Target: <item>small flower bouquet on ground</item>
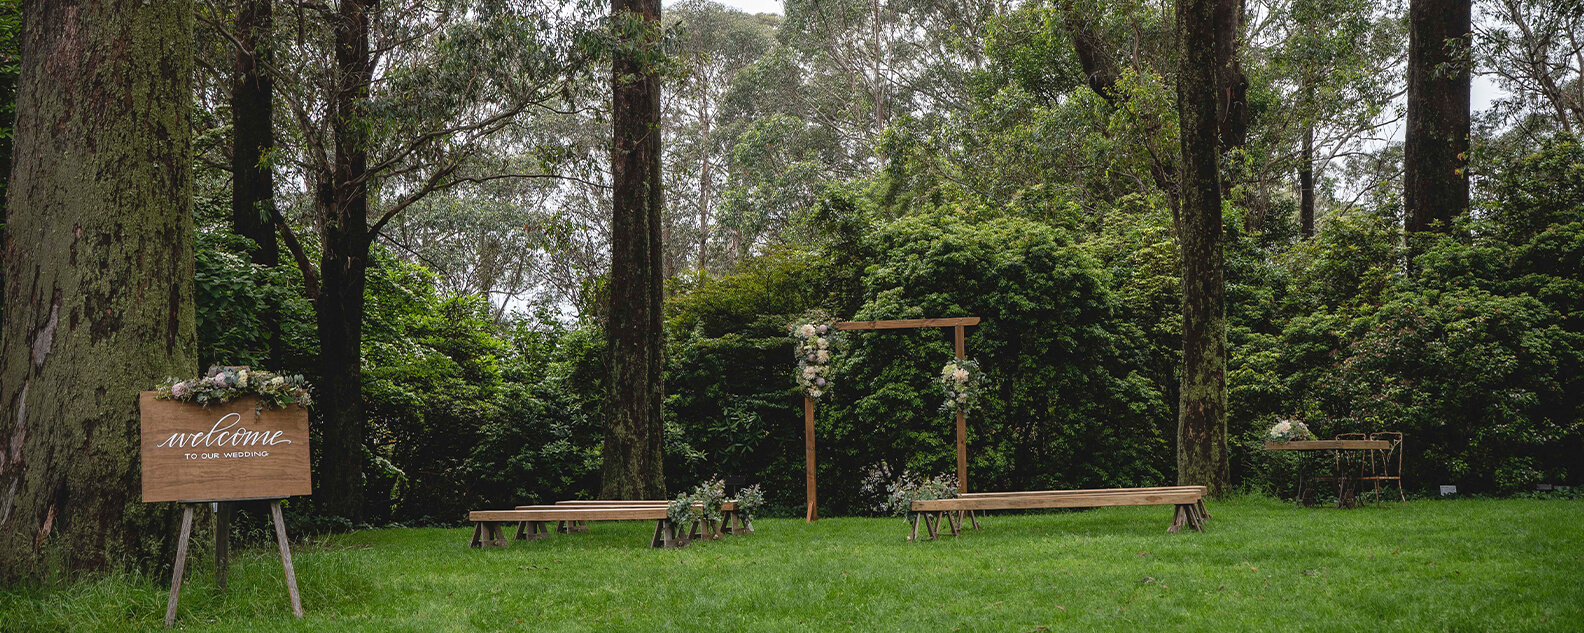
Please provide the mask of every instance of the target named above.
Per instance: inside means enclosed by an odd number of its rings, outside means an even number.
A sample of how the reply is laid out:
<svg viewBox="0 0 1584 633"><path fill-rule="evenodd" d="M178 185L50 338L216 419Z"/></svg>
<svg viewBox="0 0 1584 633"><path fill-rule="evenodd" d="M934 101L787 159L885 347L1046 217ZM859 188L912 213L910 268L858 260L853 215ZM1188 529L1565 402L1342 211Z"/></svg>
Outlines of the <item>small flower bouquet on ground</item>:
<svg viewBox="0 0 1584 633"><path fill-rule="evenodd" d="M1294 420L1281 419L1267 432L1266 441L1281 442L1315 440L1317 438L1304 422Z"/></svg>
<svg viewBox="0 0 1584 633"><path fill-rule="evenodd" d="M306 407L312 404L308 385L301 375L285 376L266 371L253 371L243 367L226 367L214 366L202 377L184 380L170 378L157 388L157 399L178 401L206 405L213 403L223 403L249 396L258 396L263 407L281 408L294 404Z"/></svg>
<svg viewBox="0 0 1584 633"><path fill-rule="evenodd" d="M956 498L959 494L956 477L949 474L941 474L931 477L927 477L921 474L904 471L902 475L886 487L888 495L879 509L904 518L912 518L911 504L915 501Z"/></svg>

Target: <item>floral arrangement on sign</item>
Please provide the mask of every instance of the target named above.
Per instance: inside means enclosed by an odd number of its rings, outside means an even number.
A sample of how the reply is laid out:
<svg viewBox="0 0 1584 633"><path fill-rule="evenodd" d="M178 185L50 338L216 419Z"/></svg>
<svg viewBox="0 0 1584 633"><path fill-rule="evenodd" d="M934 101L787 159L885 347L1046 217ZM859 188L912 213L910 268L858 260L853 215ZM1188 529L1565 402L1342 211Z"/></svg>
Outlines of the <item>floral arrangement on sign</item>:
<svg viewBox="0 0 1584 633"><path fill-rule="evenodd" d="M886 486L887 496L878 509L905 518L912 518L911 504L915 501L956 498L959 494L956 477L949 474L941 474L931 477L905 470L901 476Z"/></svg>
<svg viewBox="0 0 1584 633"><path fill-rule="evenodd" d="M954 360L943 367L938 383L941 387L945 398L941 409L956 412L965 412L977 405L983 390L984 375L976 361L970 359Z"/></svg>
<svg viewBox="0 0 1584 633"><path fill-rule="evenodd" d="M258 396L262 406L281 408L292 404L307 406L311 404L309 386L301 375L281 375L266 371L253 371L243 367L230 367L212 366L203 377L184 380L170 378L157 388L156 398L207 405L213 402L223 403L246 396Z"/></svg>
<svg viewBox="0 0 1584 633"><path fill-rule="evenodd" d="M803 322L790 325L789 329L796 342L794 351L798 362L796 378L800 387L809 398L817 400L832 388L833 373L831 363L839 337L834 322L827 314L816 312Z"/></svg>
<svg viewBox="0 0 1584 633"><path fill-rule="evenodd" d="M751 524L756 511L764 505L765 499L762 489L758 483L748 487L739 489L736 498L737 508L745 524Z"/></svg>
<svg viewBox="0 0 1584 633"><path fill-rule="evenodd" d="M1311 440L1317 439L1314 433L1301 421L1284 419L1279 421L1267 432L1267 439L1276 442L1281 442Z"/></svg>
<svg viewBox="0 0 1584 633"><path fill-rule="evenodd" d="M689 493L682 493L668 504L667 515L672 522L683 529L697 521L720 521L723 517L721 509L726 500L724 482L718 478L713 478L698 485Z"/></svg>

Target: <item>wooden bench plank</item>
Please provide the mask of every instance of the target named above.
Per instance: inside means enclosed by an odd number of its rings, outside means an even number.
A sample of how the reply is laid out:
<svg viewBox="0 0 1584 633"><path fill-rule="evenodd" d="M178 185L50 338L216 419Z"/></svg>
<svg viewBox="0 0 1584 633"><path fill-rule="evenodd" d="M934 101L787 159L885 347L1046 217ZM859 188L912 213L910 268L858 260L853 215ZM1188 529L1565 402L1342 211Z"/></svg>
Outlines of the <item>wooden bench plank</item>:
<svg viewBox="0 0 1584 633"><path fill-rule="evenodd" d="M911 511L918 512L1014 509L1061 508L1196 504L1204 495L1196 491L1156 492L1151 491L1134 494L1097 494L1041 495L1013 497L1002 497L960 498L916 501L911 504Z"/></svg>
<svg viewBox="0 0 1584 633"><path fill-rule="evenodd" d="M604 520L655 520L667 518L666 507L594 508L556 508L552 506L543 506L535 509L493 510L472 511L469 515L469 521L493 521L502 522L525 521L554 521L573 520L577 521Z"/></svg>
<svg viewBox="0 0 1584 633"><path fill-rule="evenodd" d="M1084 495L1117 494L1134 494L1148 492L1196 492L1202 496L1207 495L1207 488L1203 486L1173 486L1168 487L1101 489L1083 489L1028 491L964 493L957 498L987 498Z"/></svg>

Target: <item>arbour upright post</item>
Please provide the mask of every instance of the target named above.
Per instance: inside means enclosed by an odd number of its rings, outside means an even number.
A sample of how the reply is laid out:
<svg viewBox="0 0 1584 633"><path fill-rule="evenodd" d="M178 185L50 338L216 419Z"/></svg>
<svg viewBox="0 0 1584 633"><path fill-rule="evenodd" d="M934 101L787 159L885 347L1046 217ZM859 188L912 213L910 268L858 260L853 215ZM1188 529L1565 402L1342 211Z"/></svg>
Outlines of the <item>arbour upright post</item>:
<svg viewBox="0 0 1584 633"><path fill-rule="evenodd" d="M951 318L915 319L872 321L845 321L834 324L837 330L917 329L931 327L953 327L955 354L958 360L965 360L965 327L980 324L980 317L958 317ZM818 520L815 466L815 431L814 427L815 409L813 400L805 394L805 438L807 501L806 521L811 522ZM960 492L967 493L966 426L965 414L959 410L956 416L956 439L957 479Z"/></svg>

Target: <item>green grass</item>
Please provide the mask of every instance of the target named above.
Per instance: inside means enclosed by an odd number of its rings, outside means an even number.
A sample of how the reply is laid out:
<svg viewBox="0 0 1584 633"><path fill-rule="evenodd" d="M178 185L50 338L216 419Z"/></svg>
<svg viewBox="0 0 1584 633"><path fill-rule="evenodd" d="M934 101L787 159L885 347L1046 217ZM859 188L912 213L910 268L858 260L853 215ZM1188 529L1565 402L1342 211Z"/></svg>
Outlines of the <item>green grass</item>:
<svg viewBox="0 0 1584 633"><path fill-rule="evenodd" d="M299 547L295 560L308 618L291 619L278 560L270 550L247 551L232 563L231 586L223 595L213 588L212 562L194 558L195 573L183 594L178 628L220 631L605 631L859 631L1204 630L1416 630L1584 631L1584 501L1528 500L1419 501L1381 509L1301 509L1270 499L1248 498L1209 504L1214 517L1204 533L1165 534L1170 507L1112 508L1076 513L988 517L983 530L935 542L907 543L901 519L760 520L757 534L673 550L647 549L652 523L595 523L591 533L515 543L507 549L469 550L467 529L388 529L353 533ZM61 587L0 590L0 631L113 631L159 628L166 597L158 583L135 577L115 577Z"/></svg>

